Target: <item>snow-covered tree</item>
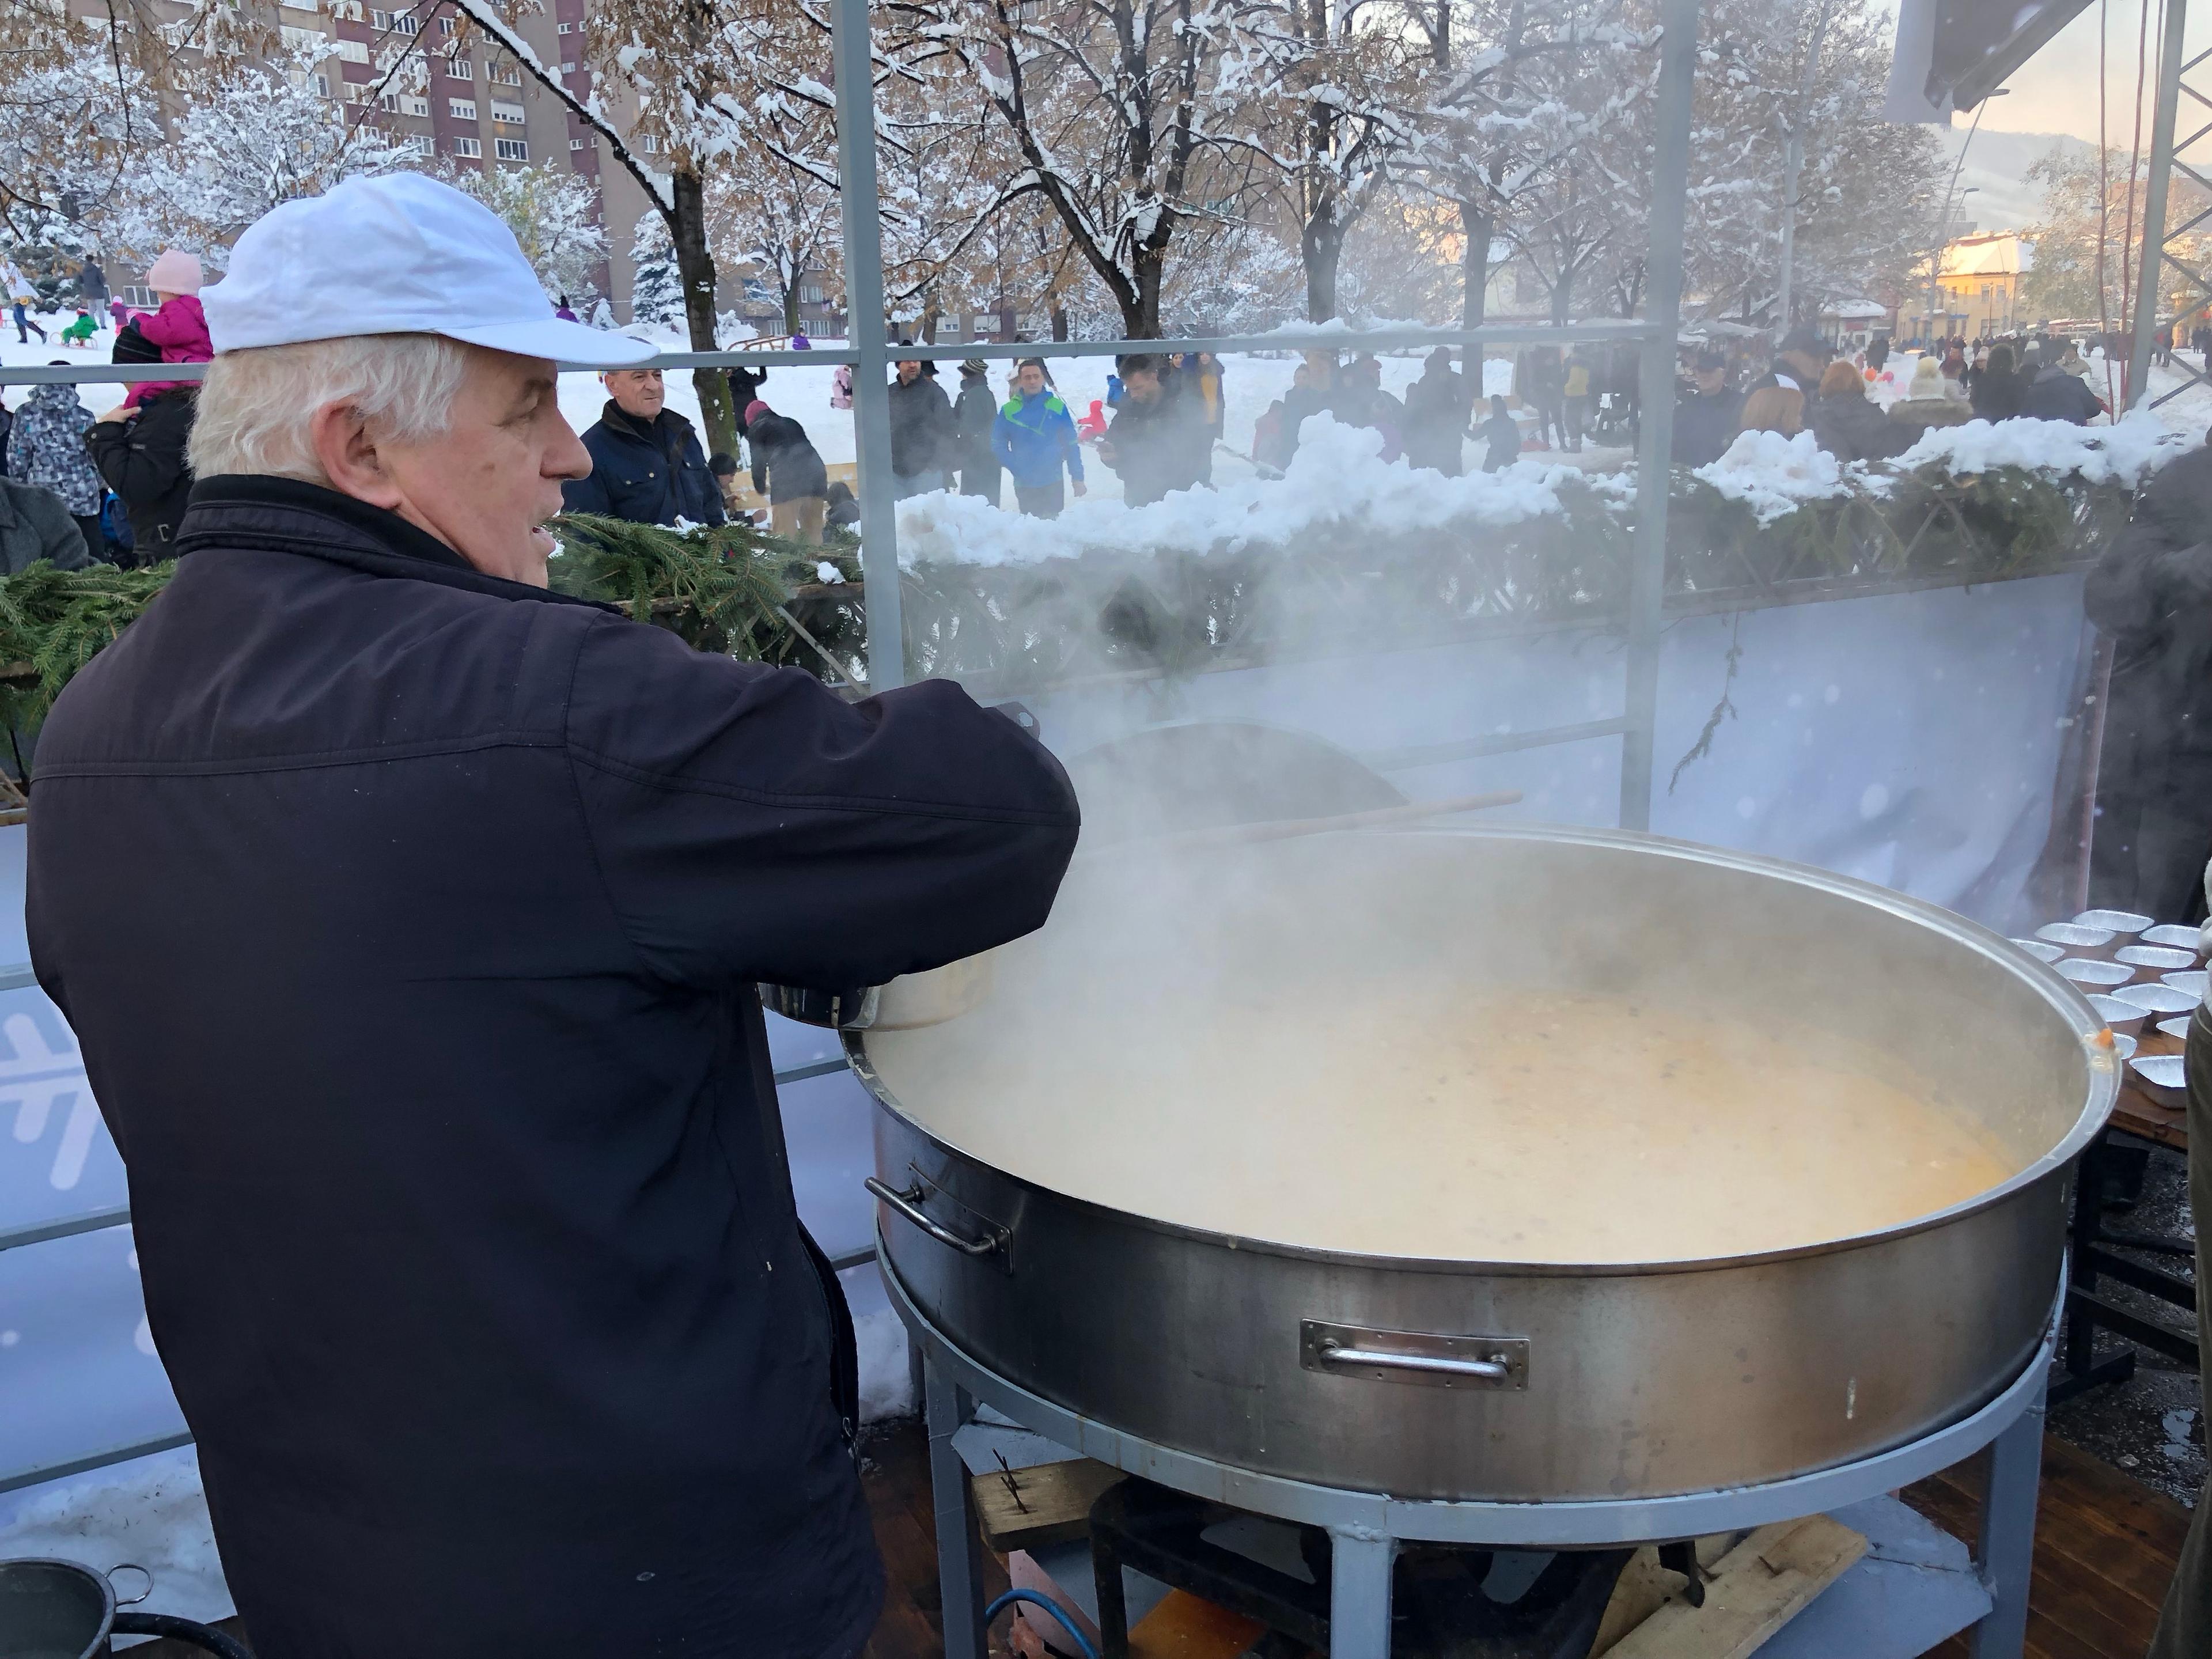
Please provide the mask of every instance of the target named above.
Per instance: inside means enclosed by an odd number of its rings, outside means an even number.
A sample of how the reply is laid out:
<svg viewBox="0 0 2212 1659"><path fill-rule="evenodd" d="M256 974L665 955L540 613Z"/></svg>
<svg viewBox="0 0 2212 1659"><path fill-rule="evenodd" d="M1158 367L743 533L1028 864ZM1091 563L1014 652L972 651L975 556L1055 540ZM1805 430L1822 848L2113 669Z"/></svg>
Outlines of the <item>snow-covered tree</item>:
<svg viewBox="0 0 2212 1659"><path fill-rule="evenodd" d="M608 256L608 240L602 223L599 188L592 179L547 161L526 166L448 169L447 180L479 200L506 221L550 297L566 295L579 310L586 309L598 292L594 279Z"/></svg>
<svg viewBox="0 0 2212 1659"><path fill-rule="evenodd" d="M325 67L335 47L325 41L266 62L210 56L201 76L180 82L167 141L136 161L111 216L112 237L118 246L148 259L166 246L189 249L215 269L226 264L230 244L241 231L283 200L323 193L348 177L404 168L415 156L374 125L349 118L346 105L331 96L336 66Z"/></svg>
<svg viewBox="0 0 2212 1659"><path fill-rule="evenodd" d="M641 216L635 228L630 254L633 263L631 307L633 322L647 327L660 327L683 321L685 314L684 284L666 224L655 216Z"/></svg>
<svg viewBox="0 0 2212 1659"><path fill-rule="evenodd" d="M799 331L801 289L811 279L835 288L842 247L835 125L828 112L817 102L769 91L757 100L743 155L709 173L706 202L709 244L719 266L743 267L780 307L785 333Z"/></svg>
<svg viewBox="0 0 2212 1659"><path fill-rule="evenodd" d="M1086 0L1042 7L1024 0L902 0L891 9L896 26L891 48L912 77L954 70L943 107L962 109L979 93L1010 143L1015 166L999 179L989 214L1022 197L1038 196L1058 218L1073 250L1114 301L1127 337L1159 337L1161 299L1170 247L1187 226L1220 210L1201 190L1210 165L1252 147L1252 101L1274 89L1277 68L1298 50L1278 0Z"/></svg>

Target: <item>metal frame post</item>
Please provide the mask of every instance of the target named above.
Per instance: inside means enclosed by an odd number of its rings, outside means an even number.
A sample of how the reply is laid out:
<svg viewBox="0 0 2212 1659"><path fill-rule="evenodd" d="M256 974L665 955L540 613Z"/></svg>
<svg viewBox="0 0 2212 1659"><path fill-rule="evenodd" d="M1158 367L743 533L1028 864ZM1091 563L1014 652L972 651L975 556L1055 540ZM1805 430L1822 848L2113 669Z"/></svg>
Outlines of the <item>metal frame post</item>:
<svg viewBox="0 0 2212 1659"><path fill-rule="evenodd" d="M1332 1564L1330 1589L1329 1659L1389 1659L1391 1645L1392 1580L1399 1542L1389 1535L1355 1528L1332 1530Z"/></svg>
<svg viewBox="0 0 2212 1659"><path fill-rule="evenodd" d="M925 1358L926 1417L940 1585L942 1626L945 1659L987 1659L978 1526L967 1468L953 1443L953 1437L973 1414L975 1401L938 1363Z"/></svg>
<svg viewBox="0 0 2212 1659"><path fill-rule="evenodd" d="M1977 1557L1982 1578L1994 1600L1991 1611L1971 1630L1968 1649L1973 1659L2019 1659L2025 1648L2045 1411L2040 1399L2034 1401L1990 1445Z"/></svg>
<svg viewBox="0 0 2212 1659"><path fill-rule="evenodd" d="M833 59L848 341L854 358L854 400L863 571L866 589L869 690L880 692L905 684L906 670L890 435L884 286L872 93L872 52L867 0L835 0Z"/></svg>
<svg viewBox="0 0 2212 1659"><path fill-rule="evenodd" d="M2187 0L2166 0L2149 175L2146 189L2134 323L2124 399L2129 409L2142 406L2148 395L2152 337L2157 325L2159 279L2166 257L2166 214L2182 70Z"/></svg>
<svg viewBox="0 0 2212 1659"><path fill-rule="evenodd" d="M1639 431L1637 526L1630 586L1619 823L1623 830L1646 830L1650 825L1666 556L1666 538L1676 358L1683 272L1686 186L1698 11L1698 0L1666 0L1658 91L1660 109L1652 182L1647 320L1651 329L1643 345L1639 371Z"/></svg>

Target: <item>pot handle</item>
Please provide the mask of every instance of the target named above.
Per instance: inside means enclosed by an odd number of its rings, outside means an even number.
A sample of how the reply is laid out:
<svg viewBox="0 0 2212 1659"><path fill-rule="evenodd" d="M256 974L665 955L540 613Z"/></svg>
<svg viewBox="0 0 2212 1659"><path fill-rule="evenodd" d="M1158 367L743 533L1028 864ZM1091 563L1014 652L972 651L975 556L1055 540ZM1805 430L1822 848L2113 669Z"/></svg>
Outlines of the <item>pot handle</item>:
<svg viewBox="0 0 2212 1659"><path fill-rule="evenodd" d="M245 1645L224 1632L198 1622L170 1615L120 1611L115 1616L112 1629L115 1634L160 1636L218 1656L218 1659L254 1659Z"/></svg>
<svg viewBox="0 0 2212 1659"><path fill-rule="evenodd" d="M926 1191L919 1182L903 1192L892 1188L872 1175L864 1180L866 1189L901 1216L935 1240L972 1257L981 1257L999 1249L1000 1240L996 1237L980 1239L968 1239L938 1223L919 1206Z"/></svg>
<svg viewBox="0 0 2212 1659"><path fill-rule="evenodd" d="M1327 1339L1318 1345L1319 1353L1328 1364L1428 1373L1500 1382L1509 1379L1512 1369L1504 1358L1458 1358L1351 1347Z"/></svg>
<svg viewBox="0 0 2212 1659"><path fill-rule="evenodd" d="M125 1562L111 1566L106 1576L110 1581L111 1592L113 1589L112 1579L114 1573L128 1571L143 1575L146 1582L145 1586L137 1595L126 1598L117 1596L116 1605L118 1609L135 1606L144 1601L150 1595L155 1584L155 1577L151 1571L139 1564Z"/></svg>

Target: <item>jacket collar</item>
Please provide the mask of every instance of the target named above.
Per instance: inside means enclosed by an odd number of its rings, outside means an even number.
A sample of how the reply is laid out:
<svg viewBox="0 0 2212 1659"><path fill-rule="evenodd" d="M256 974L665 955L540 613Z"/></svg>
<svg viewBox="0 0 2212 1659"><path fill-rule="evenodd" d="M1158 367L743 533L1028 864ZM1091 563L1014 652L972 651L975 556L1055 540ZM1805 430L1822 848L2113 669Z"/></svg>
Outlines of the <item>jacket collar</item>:
<svg viewBox="0 0 2212 1659"><path fill-rule="evenodd" d="M179 557L204 550L249 549L310 556L378 576L417 580L505 599L585 605L613 612L617 607L479 572L446 544L389 511L304 481L267 475L217 475L195 483L173 548Z"/></svg>
<svg viewBox="0 0 2212 1659"><path fill-rule="evenodd" d="M663 443L670 437L678 437L690 427L688 420L678 412L664 407L651 422L641 421L626 412L611 398L604 406L601 420L603 424L646 443Z"/></svg>

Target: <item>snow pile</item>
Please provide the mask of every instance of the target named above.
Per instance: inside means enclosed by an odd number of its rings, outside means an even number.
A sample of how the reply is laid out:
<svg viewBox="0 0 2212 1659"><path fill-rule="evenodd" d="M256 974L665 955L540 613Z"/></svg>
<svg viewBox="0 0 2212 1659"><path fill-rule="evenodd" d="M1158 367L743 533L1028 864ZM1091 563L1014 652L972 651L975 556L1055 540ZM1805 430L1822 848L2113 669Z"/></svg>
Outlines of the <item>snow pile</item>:
<svg viewBox="0 0 2212 1659"><path fill-rule="evenodd" d="M228 1618L234 1610L211 1531L195 1449L186 1447L52 1482L0 1502L0 1558L59 1557L102 1571L123 1561L139 1564L153 1575L154 1588L144 1609L208 1622ZM114 1579L120 1595L135 1596L145 1585L138 1575L124 1571Z"/></svg>
<svg viewBox="0 0 2212 1659"><path fill-rule="evenodd" d="M2095 428L2022 417L1992 423L1979 419L1951 428L1931 428L1894 463L1901 470L1936 464L1955 477L2010 466L2060 477L2077 473L2092 483L2118 483L2130 487L2196 445L2195 438L2171 430L2157 415L2138 408L2110 427Z"/></svg>
<svg viewBox="0 0 2212 1659"><path fill-rule="evenodd" d="M1280 482L1249 478L1224 482L1218 489L1187 491L1138 508L1109 499L1073 500L1059 520L1046 520L1001 511L983 499L938 492L899 503L898 545L902 563L954 562L990 566L1027 564L1093 551L1140 555L1170 549L1234 553L1253 544L1285 545L1327 526L1354 526L1361 537L1387 538L1462 525L1499 529L1562 511L1557 485L1583 477L1574 469L1521 462L1497 474L1476 472L1452 479L1381 461L1382 434L1320 415L1304 422L1298 450Z"/></svg>
<svg viewBox="0 0 2212 1659"><path fill-rule="evenodd" d="M1809 430L1788 437L1772 431L1740 433L1728 451L1717 462L1696 470L1693 475L1730 499L1744 501L1764 527L1810 501L1847 494L1843 473L1834 456L1820 448Z"/></svg>

